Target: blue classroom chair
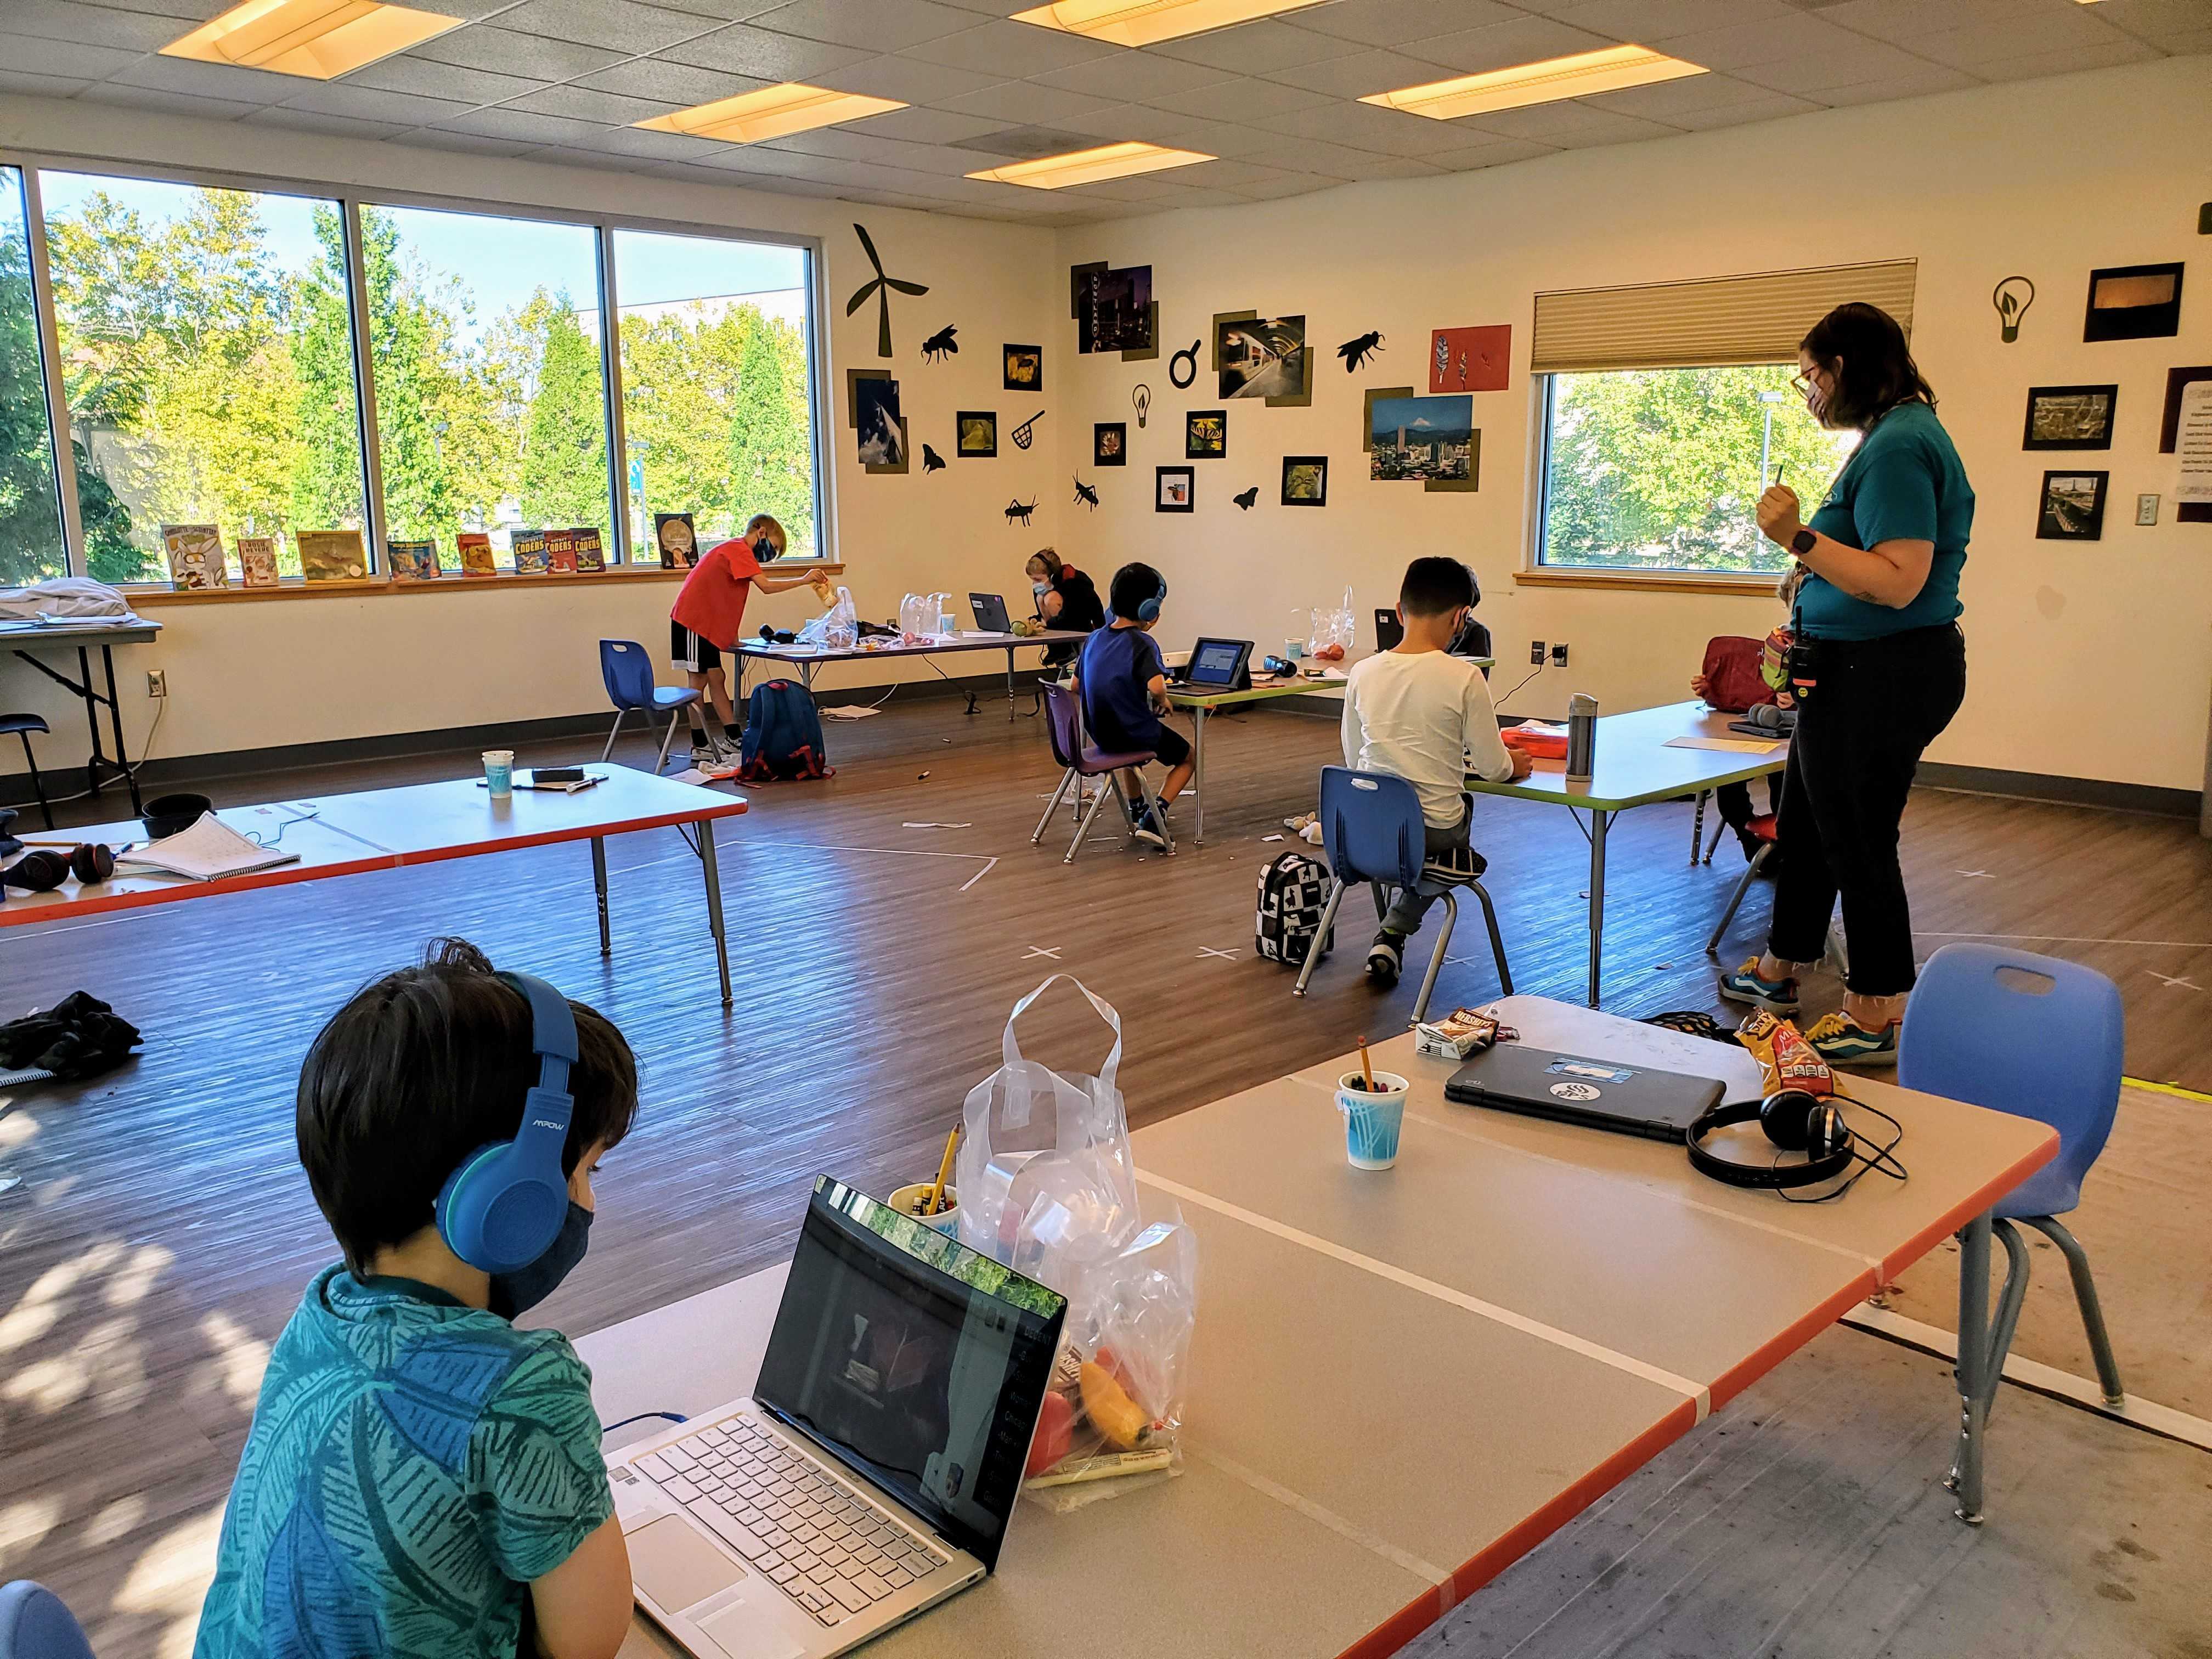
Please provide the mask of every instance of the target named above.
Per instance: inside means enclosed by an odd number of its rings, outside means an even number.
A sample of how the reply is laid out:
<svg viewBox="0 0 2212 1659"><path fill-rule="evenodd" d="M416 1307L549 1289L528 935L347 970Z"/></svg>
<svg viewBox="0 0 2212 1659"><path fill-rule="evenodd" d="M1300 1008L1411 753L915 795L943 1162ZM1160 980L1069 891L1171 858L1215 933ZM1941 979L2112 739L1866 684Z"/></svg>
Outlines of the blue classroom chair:
<svg viewBox="0 0 2212 1659"><path fill-rule="evenodd" d="M93 1651L77 1620L58 1596L33 1580L19 1580L0 1587L0 1659L94 1659Z"/></svg>
<svg viewBox="0 0 2212 1659"><path fill-rule="evenodd" d="M1333 884L1315 939L1328 939L1344 891L1355 882L1372 884L1379 916L1387 907L1387 888L1410 887L1443 900L1446 914L1409 1024L1423 1020L1457 921L1455 890L1470 889L1480 901L1504 994L1513 994L1510 969L1491 896L1473 874L1445 874L1425 866L1425 823L1418 793L1408 781L1393 775L1361 772L1341 767L1324 767L1321 773L1320 817ZM1310 950L1293 993L1304 997L1321 951Z"/></svg>
<svg viewBox="0 0 2212 1659"><path fill-rule="evenodd" d="M664 769L683 709L700 702L702 693L690 688L661 688L657 685L652 665L643 646L633 641L603 639L599 643L604 684L617 714L600 757L604 763L609 757L629 711L645 713L649 726L660 713L668 714L668 724L656 762L656 774Z"/></svg>
<svg viewBox="0 0 2212 1659"><path fill-rule="evenodd" d="M1944 945L1929 958L1909 1002L1900 1039L1897 1078L1899 1085L2042 1121L2058 1131L2061 1146L2054 1160L1993 1207L1992 1231L2005 1245L2008 1267L1992 1331L1984 1377L1997 1377L2009 1346L2029 1276L2027 1254L2012 1222L2021 1221L2048 1236L2065 1256L2106 1405L2118 1407L2125 1398L2086 1254L2057 1216L2077 1206L2081 1182L2106 1143L2116 1114L2123 1074L2124 1016L2118 988L2100 973L2070 962L1989 944Z"/></svg>

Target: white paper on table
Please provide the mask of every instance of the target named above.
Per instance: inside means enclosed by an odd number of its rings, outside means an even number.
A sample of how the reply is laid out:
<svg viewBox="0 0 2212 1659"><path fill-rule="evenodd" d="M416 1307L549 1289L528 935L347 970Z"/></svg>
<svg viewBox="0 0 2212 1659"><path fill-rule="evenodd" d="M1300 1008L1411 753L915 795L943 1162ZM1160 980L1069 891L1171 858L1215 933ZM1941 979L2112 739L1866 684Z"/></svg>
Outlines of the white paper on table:
<svg viewBox="0 0 2212 1659"><path fill-rule="evenodd" d="M1678 749L1764 755L1771 754L1785 746L1784 740L1683 735L1668 739L1663 746Z"/></svg>
<svg viewBox="0 0 2212 1659"><path fill-rule="evenodd" d="M2197 380L2184 386L2180 400L2176 442L2179 474L2175 493L2177 501L2190 504L2212 504L2212 380Z"/></svg>

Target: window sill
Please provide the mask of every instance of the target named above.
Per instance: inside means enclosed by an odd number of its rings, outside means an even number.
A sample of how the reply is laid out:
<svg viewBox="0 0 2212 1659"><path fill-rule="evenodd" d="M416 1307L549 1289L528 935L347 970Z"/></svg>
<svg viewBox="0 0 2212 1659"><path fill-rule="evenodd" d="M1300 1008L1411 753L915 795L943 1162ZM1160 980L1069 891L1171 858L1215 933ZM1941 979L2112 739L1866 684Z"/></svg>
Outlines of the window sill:
<svg viewBox="0 0 2212 1659"><path fill-rule="evenodd" d="M306 581L288 578L275 587L228 586L210 589L178 590L151 585L123 585L120 588L135 609L196 605L484 592L597 585L681 581L689 571L641 565L618 568L595 574L517 575L507 570L492 576L467 576L450 572L431 580L399 581L386 578ZM810 560L777 561L776 568L817 570L834 575L844 573L842 562Z"/></svg>
<svg viewBox="0 0 2212 1659"><path fill-rule="evenodd" d="M1518 570L1513 578L1519 586L1569 587L1771 598L1779 580L1779 574L1675 574L1622 569L1551 568Z"/></svg>

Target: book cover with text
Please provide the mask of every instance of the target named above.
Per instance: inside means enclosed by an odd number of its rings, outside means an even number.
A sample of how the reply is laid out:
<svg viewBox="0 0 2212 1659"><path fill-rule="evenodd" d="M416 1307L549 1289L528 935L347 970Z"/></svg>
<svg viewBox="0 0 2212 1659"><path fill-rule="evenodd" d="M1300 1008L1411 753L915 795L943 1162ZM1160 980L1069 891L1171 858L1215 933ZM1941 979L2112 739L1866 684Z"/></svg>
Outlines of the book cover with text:
<svg viewBox="0 0 2212 1659"><path fill-rule="evenodd" d="M655 514L654 518L655 537L663 568L690 568L696 562L696 534L693 514L690 513Z"/></svg>
<svg viewBox="0 0 2212 1659"><path fill-rule="evenodd" d="M159 527L173 590L204 590L228 586L228 578L218 526L212 525L162 525Z"/></svg>
<svg viewBox="0 0 2212 1659"><path fill-rule="evenodd" d="M394 580L417 581L436 579L441 573L435 541L428 539L387 540L387 554L390 570Z"/></svg>
<svg viewBox="0 0 2212 1659"><path fill-rule="evenodd" d="M456 535L463 575L470 577L491 576L497 573L489 532L464 531Z"/></svg>
<svg viewBox="0 0 2212 1659"><path fill-rule="evenodd" d="M239 537L235 543L240 568L241 584L248 587L266 587L278 586L280 581L276 539L270 537Z"/></svg>
<svg viewBox="0 0 2212 1659"><path fill-rule="evenodd" d="M578 567L574 538L575 532L571 527L548 528L544 533L546 568L550 574L576 574Z"/></svg>
<svg viewBox="0 0 2212 1659"><path fill-rule="evenodd" d="M511 542L515 573L519 575L544 574L548 569L547 532L537 530L518 530L513 532Z"/></svg>
<svg viewBox="0 0 2212 1659"><path fill-rule="evenodd" d="M601 532L596 527L585 526L573 529L572 533L576 569L580 574L599 574L605 569L605 550Z"/></svg>
<svg viewBox="0 0 2212 1659"><path fill-rule="evenodd" d="M358 529L303 530L295 533L305 580L365 580L369 574L363 533Z"/></svg>

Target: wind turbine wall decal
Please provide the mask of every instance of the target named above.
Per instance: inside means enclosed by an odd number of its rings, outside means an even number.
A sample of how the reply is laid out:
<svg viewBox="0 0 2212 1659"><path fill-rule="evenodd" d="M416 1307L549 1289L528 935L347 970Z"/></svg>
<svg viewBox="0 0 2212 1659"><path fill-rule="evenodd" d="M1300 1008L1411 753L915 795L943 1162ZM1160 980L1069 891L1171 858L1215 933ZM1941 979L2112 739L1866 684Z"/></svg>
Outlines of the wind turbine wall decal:
<svg viewBox="0 0 2212 1659"><path fill-rule="evenodd" d="M888 295L891 289L915 297L928 293L927 286L888 276L874 243L865 228L855 222L854 228L876 273L874 277L857 289L848 302L847 316L854 314L872 294L878 299L879 313L878 356L885 359L893 356Z"/></svg>

